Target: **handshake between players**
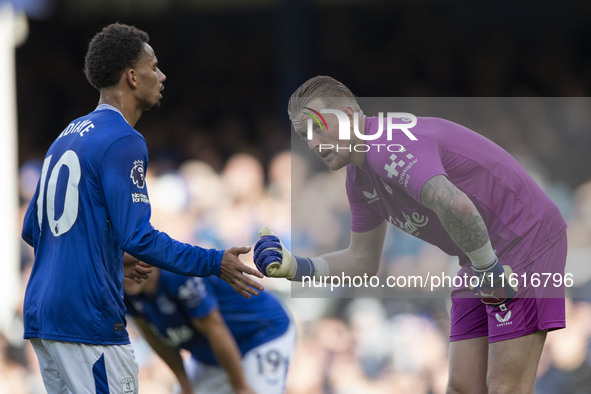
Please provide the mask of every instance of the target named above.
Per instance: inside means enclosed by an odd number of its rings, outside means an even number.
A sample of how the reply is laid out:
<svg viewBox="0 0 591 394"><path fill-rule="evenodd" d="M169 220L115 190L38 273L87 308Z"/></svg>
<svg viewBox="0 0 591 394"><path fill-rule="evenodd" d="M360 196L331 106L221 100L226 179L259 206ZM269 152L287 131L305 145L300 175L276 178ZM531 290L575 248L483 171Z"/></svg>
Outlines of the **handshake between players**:
<svg viewBox="0 0 591 394"><path fill-rule="evenodd" d="M327 261L322 257L314 258L295 256L285 247L281 241L266 225L259 232L259 239L254 248L254 262L258 270L267 277L280 278L285 278L289 280L300 281L303 276L314 277L329 276L329 269ZM475 295L480 297L483 303L491 305L500 305L506 303L516 296L518 289L510 285L509 278L513 272L510 266L502 265L496 257L491 264L483 268L472 267L473 274L477 279L478 285L470 288Z"/></svg>

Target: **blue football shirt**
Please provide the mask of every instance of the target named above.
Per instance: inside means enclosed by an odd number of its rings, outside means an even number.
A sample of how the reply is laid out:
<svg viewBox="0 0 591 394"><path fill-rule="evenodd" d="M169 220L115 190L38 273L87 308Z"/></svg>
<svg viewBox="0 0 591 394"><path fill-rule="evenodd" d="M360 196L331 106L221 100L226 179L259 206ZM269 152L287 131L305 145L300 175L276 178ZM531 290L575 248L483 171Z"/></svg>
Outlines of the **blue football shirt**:
<svg viewBox="0 0 591 394"><path fill-rule="evenodd" d="M148 163L148 154L145 139L128 124L120 112L111 106L101 105L93 112L70 123L51 145L44 160L40 180L24 219L22 235L26 242L34 247L35 259L25 294L24 307L24 338L38 338L94 344L127 344L129 340L125 327L125 308L123 300L123 251L153 265L182 274L202 276L219 275L223 251L202 248L175 241L166 234L155 230L150 223L151 210L144 176Z"/></svg>
<svg viewBox="0 0 591 394"><path fill-rule="evenodd" d="M172 346L188 350L198 361L211 365L218 365L207 339L192 323L192 319L205 317L217 308L235 339L242 354L260 345L278 337L287 331L290 319L280 302L269 292L261 292L259 296L246 299L235 292L230 285L217 277L201 278L194 277L189 278L161 270L158 286L154 294L125 295L129 315L141 317L149 323L152 329L163 341Z"/></svg>

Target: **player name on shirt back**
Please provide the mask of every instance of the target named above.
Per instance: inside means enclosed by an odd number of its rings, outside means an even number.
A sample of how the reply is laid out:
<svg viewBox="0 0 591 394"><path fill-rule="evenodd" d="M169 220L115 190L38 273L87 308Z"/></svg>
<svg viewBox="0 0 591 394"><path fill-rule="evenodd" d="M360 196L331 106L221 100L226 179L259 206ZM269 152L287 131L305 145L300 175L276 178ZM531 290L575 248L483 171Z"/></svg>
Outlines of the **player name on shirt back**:
<svg viewBox="0 0 591 394"><path fill-rule="evenodd" d="M70 123L58 137L58 139L68 135L76 133L81 137L83 137L85 133L96 127L91 120L86 119L81 121L75 122Z"/></svg>

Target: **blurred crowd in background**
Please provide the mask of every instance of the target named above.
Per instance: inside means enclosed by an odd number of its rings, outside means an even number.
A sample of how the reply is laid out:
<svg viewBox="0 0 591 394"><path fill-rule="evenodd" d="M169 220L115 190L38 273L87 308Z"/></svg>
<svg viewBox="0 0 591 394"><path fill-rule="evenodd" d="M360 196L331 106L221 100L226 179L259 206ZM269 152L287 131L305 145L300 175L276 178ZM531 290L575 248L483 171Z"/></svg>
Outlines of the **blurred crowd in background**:
<svg viewBox="0 0 591 394"><path fill-rule="evenodd" d="M43 155L53 140L71 120L94 109L98 95L82 76L83 58L88 39L104 25L117 20L147 30L163 71L168 77L161 111L145 114L135 127L146 137L151 157L146 180L153 210L152 224L180 240L208 247L255 245L258 229L267 224L289 245L321 253L348 245L349 216L344 187L344 172L328 173L320 161L310 158L301 144L291 139L286 110L288 94L308 78L321 73L338 78L361 97L423 97L419 104L408 98L407 107L394 109L429 116L443 116L477 130L516 156L557 204L569 224L569 269L574 273L575 285L567 291L567 329L549 334L540 365L536 394L587 393L591 384L591 271L585 265L591 262L591 100L584 98L591 91L591 3L538 2L535 11L518 1L479 5L443 1L401 2L395 7L384 2L322 2L285 0L254 8L244 7L187 12L180 4L159 15L102 12L77 18L73 10L59 4L50 19L31 21L28 41L17 50L17 71L21 217L36 187ZM437 394L446 392L449 302L445 294L414 298L293 298L289 281L264 279L265 289L278 295L290 310L298 326L298 343L289 374L287 393L388 393ZM22 336L21 301L15 307L14 328L0 335L0 393L44 393L35 354ZM390 226L380 276L430 270L454 272L456 260ZM152 394L171 392L175 377L151 351L130 322L129 328L140 369L140 393ZM23 242L21 267L23 291L32 262L32 252ZM483 99L453 101L458 96L522 96L504 100ZM306 233L292 233L292 217L305 218ZM553 99L531 99L536 96L564 97Z"/></svg>

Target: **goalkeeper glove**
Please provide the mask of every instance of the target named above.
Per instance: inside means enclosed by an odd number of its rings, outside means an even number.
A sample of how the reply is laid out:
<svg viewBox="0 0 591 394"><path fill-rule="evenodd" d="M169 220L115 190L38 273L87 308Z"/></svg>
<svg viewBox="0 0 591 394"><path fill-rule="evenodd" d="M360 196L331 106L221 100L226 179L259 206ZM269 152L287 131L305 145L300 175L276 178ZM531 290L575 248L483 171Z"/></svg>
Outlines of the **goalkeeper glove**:
<svg viewBox="0 0 591 394"><path fill-rule="evenodd" d="M259 239L254 248L254 261L256 266L260 272L269 277L291 278L294 277L297 269L297 263L294 257L284 246L277 236L266 226L259 231Z"/></svg>
<svg viewBox="0 0 591 394"><path fill-rule="evenodd" d="M471 288L474 293L479 296L484 304L493 305L501 305L511 300L517 294L518 288L510 285L509 280L513 272L510 266L500 264L498 258L496 258L488 267L480 268L472 266L472 273L478 278L478 282L477 286Z"/></svg>
<svg viewBox="0 0 591 394"><path fill-rule="evenodd" d="M290 253L275 234L266 226L259 231L260 237L254 248L254 261L256 266L260 272L269 277L273 277L286 278L292 280L302 280L303 276L312 277L316 275L328 275L328 265L322 257L312 258L295 256Z"/></svg>

